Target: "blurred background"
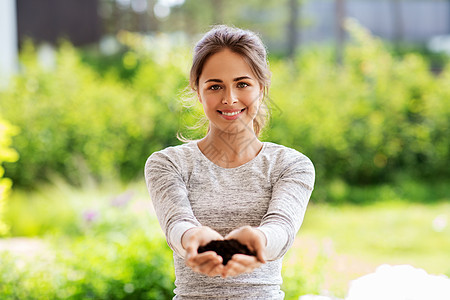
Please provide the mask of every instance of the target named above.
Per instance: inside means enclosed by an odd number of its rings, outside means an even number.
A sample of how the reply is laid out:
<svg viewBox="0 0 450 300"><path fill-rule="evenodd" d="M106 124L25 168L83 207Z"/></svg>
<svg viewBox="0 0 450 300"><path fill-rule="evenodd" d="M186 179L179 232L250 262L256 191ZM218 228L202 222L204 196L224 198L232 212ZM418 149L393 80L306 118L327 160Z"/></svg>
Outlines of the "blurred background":
<svg viewBox="0 0 450 300"><path fill-rule="evenodd" d="M272 86L267 100L273 114L260 139L295 148L311 158L316 167L317 179L303 225L293 246L284 259L283 286L287 299L296 299L305 294L322 295L337 299L345 298L351 281L373 271L381 264L408 264L432 274L450 276L450 138L450 1L442 0L265 0L1 0L0 10L0 299L172 299L174 278L171 254L153 212L143 177L144 162L152 152L181 143L176 137L177 133L193 138L202 138L207 128L193 129L203 114L200 104L185 105L189 96L186 92L193 45L213 24L228 24L258 32L267 46L272 74Z"/></svg>

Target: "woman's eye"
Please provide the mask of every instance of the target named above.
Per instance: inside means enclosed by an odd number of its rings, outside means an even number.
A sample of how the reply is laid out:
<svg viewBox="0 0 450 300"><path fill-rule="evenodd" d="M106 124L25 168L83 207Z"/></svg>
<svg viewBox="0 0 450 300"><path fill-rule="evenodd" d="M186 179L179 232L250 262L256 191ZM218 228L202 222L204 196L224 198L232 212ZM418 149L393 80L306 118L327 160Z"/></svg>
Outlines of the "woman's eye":
<svg viewBox="0 0 450 300"><path fill-rule="evenodd" d="M240 88L244 88L250 85L244 82L241 82L237 84L237 87Z"/></svg>
<svg viewBox="0 0 450 300"><path fill-rule="evenodd" d="M208 88L211 90L219 90L220 88L220 86L218 85L212 85L212 86Z"/></svg>

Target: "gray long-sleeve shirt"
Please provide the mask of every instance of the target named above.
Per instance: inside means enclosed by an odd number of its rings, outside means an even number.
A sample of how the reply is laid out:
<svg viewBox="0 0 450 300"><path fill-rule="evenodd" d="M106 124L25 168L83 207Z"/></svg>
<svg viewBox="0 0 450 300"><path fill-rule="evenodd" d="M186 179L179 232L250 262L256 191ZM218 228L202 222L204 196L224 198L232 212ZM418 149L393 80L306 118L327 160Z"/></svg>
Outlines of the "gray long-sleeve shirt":
<svg viewBox="0 0 450 300"><path fill-rule="evenodd" d="M174 252L174 262L176 278L175 299L283 299L284 293L280 290L282 258L293 242L296 234L301 225L314 184L315 174L313 165L307 157L296 150L270 142L263 142L263 147L256 157L243 165L233 168L222 168L211 161L199 150L196 140L182 145L167 148L152 154L146 162L145 175L147 185L155 210L156 214L169 246ZM212 277L196 273L186 266L184 261L185 251L181 244L181 237L186 230L201 225L210 227L224 236L234 229L247 225L259 228L267 237L266 257L268 262L252 272L234 277L221 278L220 276Z"/></svg>

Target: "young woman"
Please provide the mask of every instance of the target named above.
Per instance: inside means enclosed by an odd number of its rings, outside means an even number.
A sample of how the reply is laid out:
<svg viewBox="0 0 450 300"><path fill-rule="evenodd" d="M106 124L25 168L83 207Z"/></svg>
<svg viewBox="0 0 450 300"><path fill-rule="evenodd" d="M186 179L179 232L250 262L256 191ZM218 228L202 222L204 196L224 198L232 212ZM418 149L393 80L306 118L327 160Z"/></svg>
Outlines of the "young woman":
<svg viewBox="0 0 450 300"><path fill-rule="evenodd" d="M146 183L160 224L170 247L174 252L174 260L176 279L175 299L284 299L284 293L280 290L282 258L292 244L301 224L313 188L315 175L313 164L306 156L293 149L270 142L261 142L258 138L267 116L266 98L270 82L270 77L265 48L258 36L252 32L225 26L216 26L196 44L190 76L190 86L197 96L209 121L209 128L205 137L197 141L191 141L153 153L147 160L145 168ZM255 252L256 256L237 254L224 266L221 257L211 250L198 254L197 249L212 240L235 239Z"/></svg>

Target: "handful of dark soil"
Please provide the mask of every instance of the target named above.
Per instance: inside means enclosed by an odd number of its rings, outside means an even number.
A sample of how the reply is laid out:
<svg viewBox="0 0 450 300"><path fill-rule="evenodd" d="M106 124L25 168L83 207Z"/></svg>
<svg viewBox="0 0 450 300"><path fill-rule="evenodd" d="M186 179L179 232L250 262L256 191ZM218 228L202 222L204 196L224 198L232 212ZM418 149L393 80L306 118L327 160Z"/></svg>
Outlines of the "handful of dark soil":
<svg viewBox="0 0 450 300"><path fill-rule="evenodd" d="M256 253L249 250L247 246L242 244L238 241L234 239L228 240L220 240L212 241L206 245L198 247L198 253L202 253L208 251L214 251L223 258L222 264L225 266L234 254L243 254L247 255L256 256Z"/></svg>

